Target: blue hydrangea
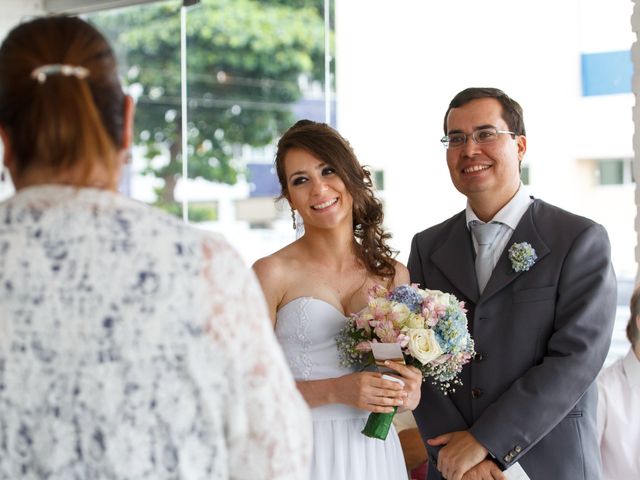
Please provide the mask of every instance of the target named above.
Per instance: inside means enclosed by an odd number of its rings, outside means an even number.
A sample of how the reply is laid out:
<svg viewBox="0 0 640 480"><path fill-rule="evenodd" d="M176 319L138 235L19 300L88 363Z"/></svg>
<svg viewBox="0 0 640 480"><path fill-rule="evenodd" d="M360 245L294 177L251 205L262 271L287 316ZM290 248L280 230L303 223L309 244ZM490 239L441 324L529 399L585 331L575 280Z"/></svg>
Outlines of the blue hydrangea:
<svg viewBox="0 0 640 480"><path fill-rule="evenodd" d="M532 245L526 242L515 243L508 249L508 255L512 265L513 270L516 272L521 272L528 271L534 264L538 257Z"/></svg>
<svg viewBox="0 0 640 480"><path fill-rule="evenodd" d="M438 323L434 328L434 332L437 340L443 350L448 353L455 354L462 352L468 347L469 334L467 328L467 320L463 311L451 304L447 309L447 314Z"/></svg>
<svg viewBox="0 0 640 480"><path fill-rule="evenodd" d="M409 285L401 285L396 288L393 291L390 295L390 300L401 303L407 306L411 312L416 313L421 312L421 307L423 299L419 292L416 289Z"/></svg>

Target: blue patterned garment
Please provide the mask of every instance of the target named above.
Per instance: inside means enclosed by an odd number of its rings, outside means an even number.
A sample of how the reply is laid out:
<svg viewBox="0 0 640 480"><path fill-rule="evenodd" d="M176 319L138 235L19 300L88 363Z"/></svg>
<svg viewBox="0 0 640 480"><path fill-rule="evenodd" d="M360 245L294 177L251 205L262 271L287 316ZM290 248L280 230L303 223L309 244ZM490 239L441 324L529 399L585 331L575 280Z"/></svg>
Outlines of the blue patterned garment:
<svg viewBox="0 0 640 480"><path fill-rule="evenodd" d="M310 453L310 420L308 411L296 389L274 337L261 292L255 278L223 239L187 226L164 213L111 192L51 185L24 189L0 205L0 479L298 479L306 477Z"/></svg>

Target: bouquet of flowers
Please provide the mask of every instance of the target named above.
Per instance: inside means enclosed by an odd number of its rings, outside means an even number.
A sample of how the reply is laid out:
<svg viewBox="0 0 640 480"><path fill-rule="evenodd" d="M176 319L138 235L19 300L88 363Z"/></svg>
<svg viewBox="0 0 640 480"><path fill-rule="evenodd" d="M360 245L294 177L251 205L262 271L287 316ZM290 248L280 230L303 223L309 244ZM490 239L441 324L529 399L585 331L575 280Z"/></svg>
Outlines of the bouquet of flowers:
<svg viewBox="0 0 640 480"><path fill-rule="evenodd" d="M342 366L375 364L371 343L398 343L406 363L421 370L425 379L429 377L445 394L461 383L458 376L463 366L474 356L474 343L469 333L464 305L454 295L435 290L420 289L416 284L398 286L392 292L379 285L370 288L368 306L359 312L350 316L346 325L336 338ZM371 413L363 433L368 436L385 439L394 413L385 414Z"/></svg>

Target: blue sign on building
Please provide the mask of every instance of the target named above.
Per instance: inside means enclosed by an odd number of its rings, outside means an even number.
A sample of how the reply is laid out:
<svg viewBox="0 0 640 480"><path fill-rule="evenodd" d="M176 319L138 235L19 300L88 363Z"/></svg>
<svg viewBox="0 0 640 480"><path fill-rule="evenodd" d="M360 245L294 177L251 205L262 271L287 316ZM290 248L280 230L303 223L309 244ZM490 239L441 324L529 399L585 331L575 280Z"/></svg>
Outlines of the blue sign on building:
<svg viewBox="0 0 640 480"><path fill-rule="evenodd" d="M628 93L632 93L632 84L633 66L631 58L631 54L629 50L617 51L599 53L583 54L581 58L583 96L607 95L609 94Z"/></svg>
<svg viewBox="0 0 640 480"><path fill-rule="evenodd" d="M261 164L251 163L247 165L249 176L248 180L250 184L250 197L272 197L274 198L280 195L280 187L274 167L272 164Z"/></svg>

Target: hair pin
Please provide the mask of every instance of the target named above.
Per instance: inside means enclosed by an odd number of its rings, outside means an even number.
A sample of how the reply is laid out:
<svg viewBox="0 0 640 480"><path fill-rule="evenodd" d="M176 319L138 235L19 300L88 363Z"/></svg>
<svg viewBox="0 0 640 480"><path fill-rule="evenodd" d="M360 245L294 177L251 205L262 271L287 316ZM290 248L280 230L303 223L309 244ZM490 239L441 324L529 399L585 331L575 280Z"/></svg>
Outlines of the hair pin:
<svg viewBox="0 0 640 480"><path fill-rule="evenodd" d="M89 71L87 68L80 66L76 66L65 64L48 64L35 68L31 73L31 78L36 79L41 84L45 82L48 75L58 74L65 76L73 76L79 79L84 79L89 75Z"/></svg>

